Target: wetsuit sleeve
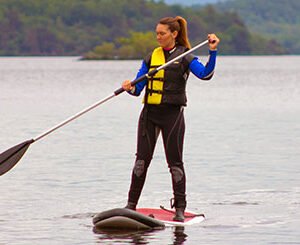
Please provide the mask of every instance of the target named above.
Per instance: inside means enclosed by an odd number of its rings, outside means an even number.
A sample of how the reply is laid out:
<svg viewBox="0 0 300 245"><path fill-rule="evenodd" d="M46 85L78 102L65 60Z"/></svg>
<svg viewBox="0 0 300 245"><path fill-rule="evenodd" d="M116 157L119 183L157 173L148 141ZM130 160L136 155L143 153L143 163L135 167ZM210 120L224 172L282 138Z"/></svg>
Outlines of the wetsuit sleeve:
<svg viewBox="0 0 300 245"><path fill-rule="evenodd" d="M195 58L190 62L189 67L190 71L196 76L200 79L205 80L209 80L213 77L214 71L215 66L216 62L217 51L211 51L210 49L209 54L209 59L206 65L205 66L201 63L197 57L193 57Z"/></svg>
<svg viewBox="0 0 300 245"><path fill-rule="evenodd" d="M128 93L135 96L139 96L141 92L145 86L147 82L147 79L144 80L136 84L134 89L132 91L128 91ZM148 73L149 69L145 61L143 61L141 66L136 76L136 79Z"/></svg>

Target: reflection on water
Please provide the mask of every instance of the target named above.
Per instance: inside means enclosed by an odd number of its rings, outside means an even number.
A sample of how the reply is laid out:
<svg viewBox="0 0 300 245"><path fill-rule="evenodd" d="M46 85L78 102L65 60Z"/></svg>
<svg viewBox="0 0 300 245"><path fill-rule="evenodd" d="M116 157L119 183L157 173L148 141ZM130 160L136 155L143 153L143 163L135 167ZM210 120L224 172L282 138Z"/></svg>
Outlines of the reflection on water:
<svg viewBox="0 0 300 245"><path fill-rule="evenodd" d="M121 240L128 243L129 244L138 244L136 245L145 244L149 244L149 239L151 240L156 235L154 234L158 232L157 230L137 231L131 231L105 230L101 230L94 228L93 230L96 235L97 233L97 241L99 244L103 244L105 242L109 242L113 244L116 243Z"/></svg>
<svg viewBox="0 0 300 245"><path fill-rule="evenodd" d="M97 234L97 241L99 244L103 244L105 242L109 242L113 244L118 243L118 241L122 240L122 243L127 242L130 244L140 245L143 244L148 244L156 240L159 244L159 239L155 239L155 237L159 237L159 233L163 229L153 229L144 231L110 230L101 230L94 227L93 230L94 233ZM188 235L184 233L184 226L177 226L173 227L168 227L164 229L172 229L173 233L173 239L172 237L173 242L169 244L177 245L181 245L184 244L187 240Z"/></svg>
<svg viewBox="0 0 300 245"><path fill-rule="evenodd" d="M174 243L172 244L177 245L179 245L184 244L184 243L187 239L188 235L184 233L184 227L182 226L177 226L176 228L175 226L174 233Z"/></svg>

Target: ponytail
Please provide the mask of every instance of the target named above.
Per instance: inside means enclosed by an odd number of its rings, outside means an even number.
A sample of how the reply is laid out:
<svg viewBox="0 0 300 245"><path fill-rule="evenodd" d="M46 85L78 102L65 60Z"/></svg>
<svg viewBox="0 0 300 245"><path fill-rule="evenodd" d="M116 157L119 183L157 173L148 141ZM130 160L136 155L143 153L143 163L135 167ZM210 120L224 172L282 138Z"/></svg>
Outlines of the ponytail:
<svg viewBox="0 0 300 245"><path fill-rule="evenodd" d="M187 30L187 22L184 18L180 16L176 16L175 18L171 17L167 17L163 18L159 21L159 24L169 25L168 26L171 32L177 31L178 33L177 37L176 38L176 42L180 45L185 47L189 49L191 48L191 46L189 42Z"/></svg>

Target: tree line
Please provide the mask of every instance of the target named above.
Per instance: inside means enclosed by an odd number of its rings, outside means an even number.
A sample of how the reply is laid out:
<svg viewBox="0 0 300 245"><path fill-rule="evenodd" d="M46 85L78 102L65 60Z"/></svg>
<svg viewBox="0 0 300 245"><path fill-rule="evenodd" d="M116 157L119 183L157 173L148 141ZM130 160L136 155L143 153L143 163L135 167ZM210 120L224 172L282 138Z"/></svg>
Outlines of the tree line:
<svg viewBox="0 0 300 245"><path fill-rule="evenodd" d="M70 55L83 56L87 58L110 59L114 58L127 59L133 59L140 58L151 50L156 44L154 33L156 23L161 17L181 15L188 20L189 35L191 43L195 44L205 39L208 33L214 32L218 34L222 40L220 47L220 53L225 55L264 54L281 54L287 51L275 41L260 35L251 33L238 14L231 12L219 12L212 6L198 9L176 5L166 5L163 1L158 2L153 0L31 0L0 0L0 55L4 56L49 55Z"/></svg>
<svg viewBox="0 0 300 245"><path fill-rule="evenodd" d="M289 53L294 54L300 54L300 0L274 0L270 1L252 0L229 0L215 5L218 10L225 11L236 12L240 15L252 32L263 33L266 37L275 39L286 48Z"/></svg>

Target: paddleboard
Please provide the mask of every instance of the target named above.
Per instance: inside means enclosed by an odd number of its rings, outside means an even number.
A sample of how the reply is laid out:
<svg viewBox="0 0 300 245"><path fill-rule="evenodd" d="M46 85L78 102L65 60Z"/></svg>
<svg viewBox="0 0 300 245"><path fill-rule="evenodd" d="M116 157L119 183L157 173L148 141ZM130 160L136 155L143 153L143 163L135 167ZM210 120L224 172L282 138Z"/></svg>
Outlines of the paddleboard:
<svg viewBox="0 0 300 245"><path fill-rule="evenodd" d="M128 209L122 208L118 208L109 210L96 214L93 218L93 223L96 229L108 229L131 230L138 230L158 228L163 228L166 226L183 226L190 225L202 222L205 218L203 214L198 214L191 212L184 212L185 218L184 222L173 221L173 219L175 212L174 210L169 210L162 207L160 208L139 208L135 211Z"/></svg>

